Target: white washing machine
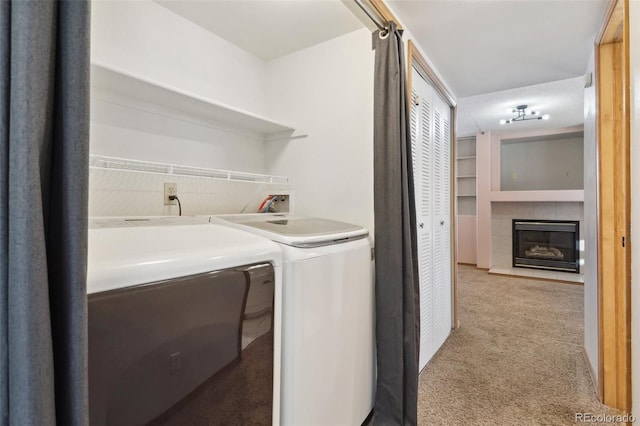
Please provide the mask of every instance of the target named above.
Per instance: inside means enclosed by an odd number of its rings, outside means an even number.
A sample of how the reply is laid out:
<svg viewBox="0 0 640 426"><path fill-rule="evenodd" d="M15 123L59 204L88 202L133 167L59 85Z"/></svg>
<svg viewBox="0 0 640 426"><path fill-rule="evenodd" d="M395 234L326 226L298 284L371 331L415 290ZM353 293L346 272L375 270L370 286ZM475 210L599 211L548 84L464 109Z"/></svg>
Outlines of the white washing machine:
<svg viewBox="0 0 640 426"><path fill-rule="evenodd" d="M214 424L239 422L243 424L280 424L280 409L281 269L281 248L268 239L224 226L214 226L193 218L106 218L89 220L88 297L90 421L93 426L153 424L173 425L192 424L196 420Z"/></svg>
<svg viewBox="0 0 640 426"><path fill-rule="evenodd" d="M373 408L375 389L374 326L374 292L371 268L371 252L367 229L358 226L336 221L292 214L243 214L234 215L210 216L210 223L224 223L268 238L281 245L283 256L283 324L281 417L283 425L361 425Z"/></svg>

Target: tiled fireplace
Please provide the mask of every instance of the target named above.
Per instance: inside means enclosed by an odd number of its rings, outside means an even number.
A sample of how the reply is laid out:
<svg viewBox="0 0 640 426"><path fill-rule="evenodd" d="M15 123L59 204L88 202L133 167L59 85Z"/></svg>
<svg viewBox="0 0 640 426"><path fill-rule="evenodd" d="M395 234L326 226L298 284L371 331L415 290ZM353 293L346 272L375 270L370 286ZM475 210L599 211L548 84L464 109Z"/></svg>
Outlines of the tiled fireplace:
<svg viewBox="0 0 640 426"><path fill-rule="evenodd" d="M513 225L514 219L542 222L549 221L575 222L580 230L584 215L583 202L497 202L493 201L491 205L491 265L490 272L496 273L554 279L578 282L582 281L582 275L557 269L551 270L514 266ZM578 267L583 264L580 240L576 240L577 249L575 261ZM536 251L541 255L544 249L539 247Z"/></svg>

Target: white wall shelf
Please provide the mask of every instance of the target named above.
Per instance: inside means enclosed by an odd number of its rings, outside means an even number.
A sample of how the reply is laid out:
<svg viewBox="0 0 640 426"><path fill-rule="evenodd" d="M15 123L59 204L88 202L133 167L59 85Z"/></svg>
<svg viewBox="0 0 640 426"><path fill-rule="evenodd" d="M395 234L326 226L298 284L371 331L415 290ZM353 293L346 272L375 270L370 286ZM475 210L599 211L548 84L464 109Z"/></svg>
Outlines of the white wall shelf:
<svg viewBox="0 0 640 426"><path fill-rule="evenodd" d="M90 155L90 168L95 169L114 170L145 173L195 177L212 179L277 184L289 184L289 177L275 176L225 170L202 168L172 164L151 162L136 160L94 155Z"/></svg>
<svg viewBox="0 0 640 426"><path fill-rule="evenodd" d="M536 190L534 191L492 191L488 194L491 202L584 202L584 190Z"/></svg>
<svg viewBox="0 0 640 426"><path fill-rule="evenodd" d="M93 63L91 67L91 78L92 96L99 96L103 94L110 94L131 99L148 112L166 115L169 110L175 118L185 121L190 121L196 124L207 122L215 123L225 127L253 132L261 136L266 141L284 140L301 138L307 136L306 132L297 129L293 126L277 122L253 113L227 105L136 75L99 64Z"/></svg>

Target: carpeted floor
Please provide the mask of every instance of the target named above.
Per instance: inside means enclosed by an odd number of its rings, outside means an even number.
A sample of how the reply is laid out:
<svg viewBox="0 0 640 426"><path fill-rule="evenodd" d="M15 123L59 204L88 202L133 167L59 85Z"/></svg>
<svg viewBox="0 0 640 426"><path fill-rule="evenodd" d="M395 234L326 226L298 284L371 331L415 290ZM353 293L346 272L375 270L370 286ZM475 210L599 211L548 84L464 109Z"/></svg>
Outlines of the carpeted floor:
<svg viewBox="0 0 640 426"><path fill-rule="evenodd" d="M420 376L418 412L420 425L575 425L575 413L617 414L597 401L583 354L583 287L576 285L491 275L474 267L460 265L458 284L461 327L454 331Z"/></svg>

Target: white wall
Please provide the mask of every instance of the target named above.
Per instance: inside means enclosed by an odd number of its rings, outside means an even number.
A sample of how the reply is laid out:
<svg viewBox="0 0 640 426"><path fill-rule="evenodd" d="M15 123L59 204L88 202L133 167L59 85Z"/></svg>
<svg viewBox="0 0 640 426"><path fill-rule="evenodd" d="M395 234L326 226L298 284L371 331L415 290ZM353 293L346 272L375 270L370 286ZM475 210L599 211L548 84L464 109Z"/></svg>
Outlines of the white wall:
<svg viewBox="0 0 640 426"><path fill-rule="evenodd" d="M365 28L269 62L267 69L267 97L270 101L268 112L271 117L303 124L309 133L307 138L285 142L267 142L267 173L288 176L296 193L296 212L335 219L365 226L373 233L374 226L373 207L373 89L374 53L371 49L371 32Z"/></svg>
<svg viewBox="0 0 640 426"><path fill-rule="evenodd" d="M476 134L476 170L477 192L476 200L477 206L477 238L476 243L477 263L477 267L488 269L492 266L491 251L491 209L490 192L491 190L492 136L491 132L482 132Z"/></svg>
<svg viewBox="0 0 640 426"><path fill-rule="evenodd" d="M546 190L583 189L584 182L583 169L583 138L581 134L568 134L560 137L544 138L546 137L509 140L502 140L500 149L501 161L501 183L500 187L502 191L519 190Z"/></svg>
<svg viewBox="0 0 640 426"><path fill-rule="evenodd" d="M597 221L598 201L598 187L597 174L598 170L596 136L596 86L592 86L584 90L584 220L580 235L584 241L584 255L585 262L582 268L584 275L584 347L591 369L597 382L599 381L598 316L597 283L598 277L597 269L598 261L598 225ZM595 73L595 57L593 52L585 73Z"/></svg>
<svg viewBox="0 0 640 426"><path fill-rule="evenodd" d="M92 25L91 54L93 62L136 75L242 109L260 114L265 113L264 80L266 64L258 58L203 29L154 2L142 1L92 2ZM211 125L188 123L179 119L168 119L173 114L168 108L163 115L146 112L132 100L101 93L98 98L93 89L91 111L91 153L101 155L203 167L235 170L256 173L265 173L264 142L255 135L242 134Z"/></svg>
<svg viewBox="0 0 640 426"><path fill-rule="evenodd" d="M629 4L630 34L630 69L631 97L630 102L631 110L631 216L632 270L632 311L631 315L632 329L632 408L636 417L640 416L640 230L640 185L640 168L636 162L640 162L640 147L638 142L640 138L640 2L630 0Z"/></svg>
<svg viewBox="0 0 640 426"><path fill-rule="evenodd" d="M91 61L135 74L230 105L264 115L266 104L263 90L265 62L150 0L126 1L113 1L93 0L92 5L91 36Z"/></svg>
<svg viewBox="0 0 640 426"><path fill-rule="evenodd" d="M90 150L92 154L141 160L256 173L265 173L264 142L261 138L217 129L213 127L169 118L170 112L162 116L131 107L132 101L126 99L122 102L114 103L92 96L91 105Z"/></svg>

